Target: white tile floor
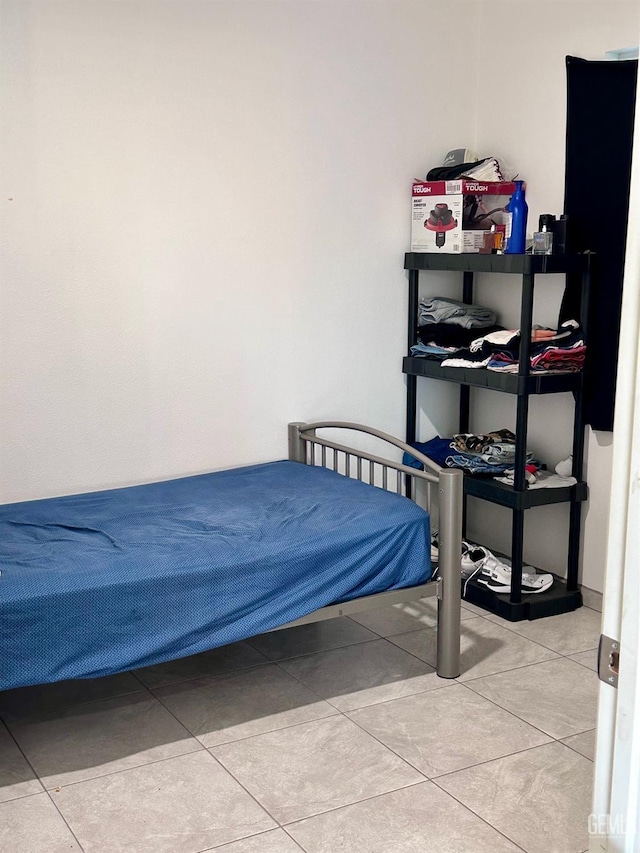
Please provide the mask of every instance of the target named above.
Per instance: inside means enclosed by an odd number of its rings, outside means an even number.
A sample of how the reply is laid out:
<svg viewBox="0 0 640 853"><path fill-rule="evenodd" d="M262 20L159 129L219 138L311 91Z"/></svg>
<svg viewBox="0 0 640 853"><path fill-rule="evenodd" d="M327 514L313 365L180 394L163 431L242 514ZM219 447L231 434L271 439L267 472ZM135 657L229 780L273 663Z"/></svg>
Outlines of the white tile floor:
<svg viewBox="0 0 640 853"><path fill-rule="evenodd" d="M263 636L181 661L92 682L76 682L0 693L0 853L199 853L216 849L220 853L455 853L582 853L587 849L597 688L594 670L601 614L589 609L534 622L512 624L473 608L463 610L463 674L454 682L435 675L435 610L430 600Z"/></svg>

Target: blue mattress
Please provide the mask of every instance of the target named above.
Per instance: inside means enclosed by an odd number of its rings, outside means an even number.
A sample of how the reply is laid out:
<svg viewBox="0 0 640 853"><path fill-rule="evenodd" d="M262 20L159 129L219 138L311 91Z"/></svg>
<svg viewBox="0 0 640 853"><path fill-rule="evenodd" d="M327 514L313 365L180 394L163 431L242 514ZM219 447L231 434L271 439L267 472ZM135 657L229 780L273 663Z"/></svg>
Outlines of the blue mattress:
<svg viewBox="0 0 640 853"><path fill-rule="evenodd" d="M186 656L256 635L334 602L426 581L431 575L428 515L411 501L324 469L283 461L135 487L0 506L0 689L78 678L98 677Z"/></svg>

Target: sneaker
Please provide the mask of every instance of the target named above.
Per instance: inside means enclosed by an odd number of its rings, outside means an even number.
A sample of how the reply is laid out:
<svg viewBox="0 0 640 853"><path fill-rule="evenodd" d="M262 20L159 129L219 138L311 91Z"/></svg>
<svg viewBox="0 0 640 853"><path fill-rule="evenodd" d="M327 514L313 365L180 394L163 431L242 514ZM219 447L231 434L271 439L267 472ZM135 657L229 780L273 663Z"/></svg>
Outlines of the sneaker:
<svg viewBox="0 0 640 853"><path fill-rule="evenodd" d="M470 572L474 571L480 563L489 552L480 546L477 546L462 539L461 548L461 565L463 577L466 576L465 571L465 567ZM431 545L431 560L437 563L439 555L439 548L438 531L434 531L431 536L430 547ZM476 553L473 558L467 556L474 551L483 553Z"/></svg>
<svg viewBox="0 0 640 853"><path fill-rule="evenodd" d="M573 459L571 454L567 459L561 461L555 466L555 470L558 475L565 477L569 477L572 475L573 463Z"/></svg>
<svg viewBox="0 0 640 853"><path fill-rule="evenodd" d="M431 548L431 560L436 562L438 561L439 545L438 534L437 530L432 533L430 542Z"/></svg>
<svg viewBox="0 0 640 853"><path fill-rule="evenodd" d="M511 592L511 567L499 561L491 554L484 562L478 582L495 592ZM551 587L553 583L553 576L548 573L538 575L532 567L524 567L522 574L521 589L523 593L542 593Z"/></svg>
<svg viewBox="0 0 640 853"><path fill-rule="evenodd" d="M461 561L461 576L467 579L481 571L490 553L486 548L463 541Z"/></svg>

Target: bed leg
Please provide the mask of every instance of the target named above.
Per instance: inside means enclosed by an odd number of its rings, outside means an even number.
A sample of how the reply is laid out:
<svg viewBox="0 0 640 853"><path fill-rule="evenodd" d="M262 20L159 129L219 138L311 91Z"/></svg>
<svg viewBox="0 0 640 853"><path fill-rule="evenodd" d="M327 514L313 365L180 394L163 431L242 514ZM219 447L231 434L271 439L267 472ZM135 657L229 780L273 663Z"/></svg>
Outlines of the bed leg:
<svg viewBox="0 0 640 853"><path fill-rule="evenodd" d="M303 422L293 422L288 424L288 442L289 460L306 464L306 451L305 442L300 436L300 429L307 425Z"/></svg>
<svg viewBox="0 0 640 853"><path fill-rule="evenodd" d="M439 574L437 648L437 675L446 678L454 678L460 675L461 568L460 563L461 553L463 492L463 473L457 469L440 472L439 479Z"/></svg>

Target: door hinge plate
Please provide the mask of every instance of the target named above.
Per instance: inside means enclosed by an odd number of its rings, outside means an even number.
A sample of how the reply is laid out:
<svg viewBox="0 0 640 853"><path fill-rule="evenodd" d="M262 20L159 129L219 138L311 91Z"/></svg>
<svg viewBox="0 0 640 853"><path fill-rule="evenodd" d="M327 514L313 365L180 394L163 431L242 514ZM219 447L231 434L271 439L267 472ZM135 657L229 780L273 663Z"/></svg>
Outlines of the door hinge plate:
<svg viewBox="0 0 640 853"><path fill-rule="evenodd" d="M600 680L616 688L618 687L619 658L620 652L620 642L604 635L600 635L598 654L598 675Z"/></svg>

